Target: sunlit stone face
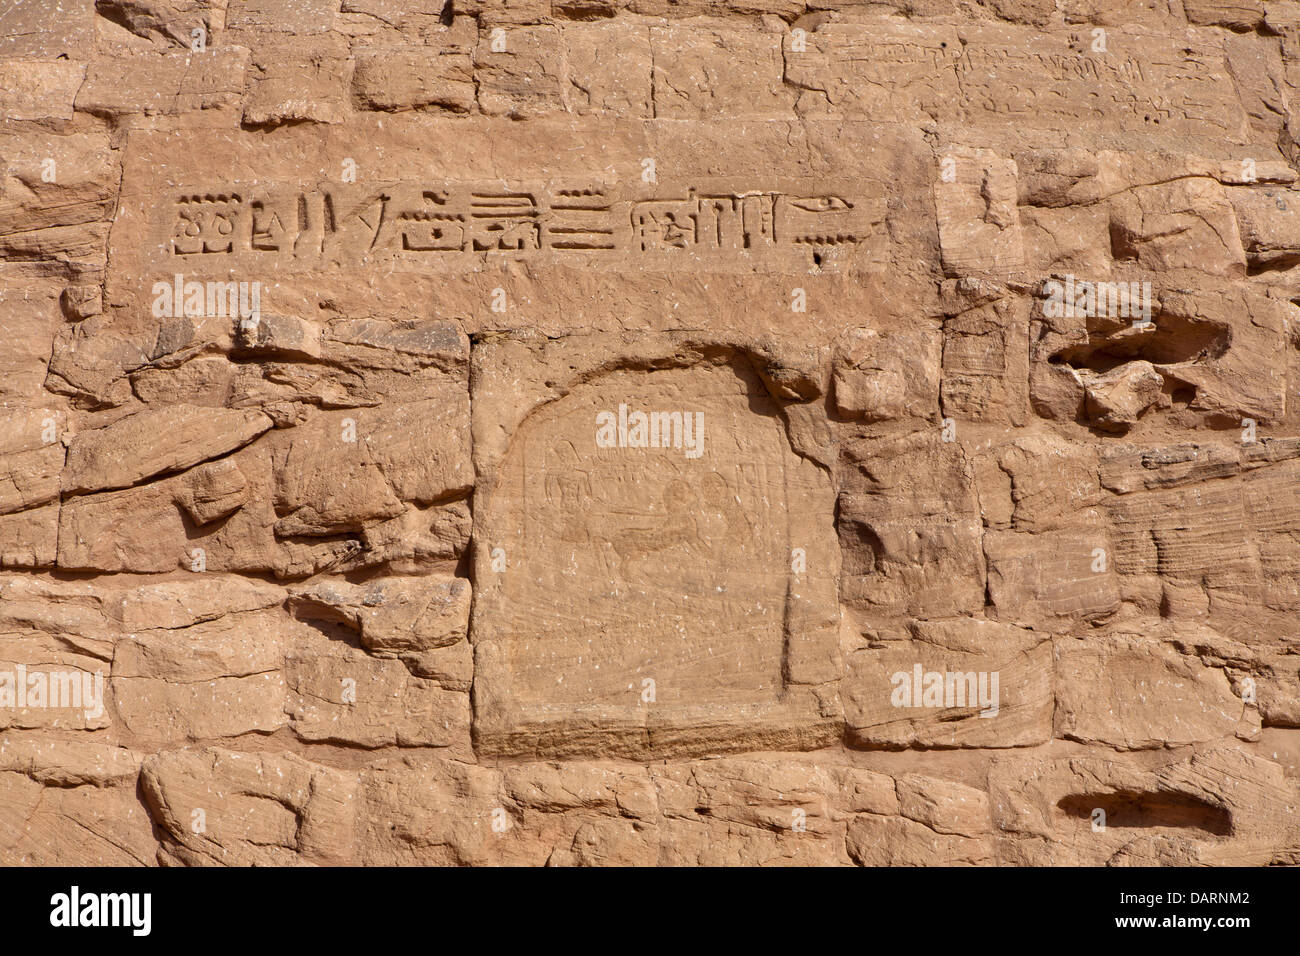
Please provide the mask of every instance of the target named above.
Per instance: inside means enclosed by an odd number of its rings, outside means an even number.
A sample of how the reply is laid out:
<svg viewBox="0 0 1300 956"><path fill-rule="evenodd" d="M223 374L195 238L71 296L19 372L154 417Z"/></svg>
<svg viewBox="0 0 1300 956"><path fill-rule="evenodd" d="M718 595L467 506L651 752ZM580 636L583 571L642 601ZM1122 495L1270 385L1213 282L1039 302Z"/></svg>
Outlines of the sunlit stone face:
<svg viewBox="0 0 1300 956"><path fill-rule="evenodd" d="M513 438L482 524L504 565L481 594L483 688L512 715L501 734L616 735L653 749L656 726L710 728L785 708L786 624L794 543L802 532L798 485L809 480L808 464L792 451L774 403L750 369L739 363L645 372L616 371L585 382L526 417Z"/></svg>

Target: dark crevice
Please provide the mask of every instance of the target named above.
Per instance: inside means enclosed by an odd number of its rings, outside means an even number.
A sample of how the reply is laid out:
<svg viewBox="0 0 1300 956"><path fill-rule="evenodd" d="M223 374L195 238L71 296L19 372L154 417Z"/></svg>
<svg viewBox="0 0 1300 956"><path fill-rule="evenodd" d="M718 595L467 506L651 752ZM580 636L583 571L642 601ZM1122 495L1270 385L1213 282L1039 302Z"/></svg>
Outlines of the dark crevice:
<svg viewBox="0 0 1300 956"><path fill-rule="evenodd" d="M1092 795L1080 794L1067 796L1058 802L1058 809L1071 817L1090 822L1095 809L1105 811L1105 825L1107 829L1125 829L1167 827L1200 830L1220 837L1231 834L1231 815L1227 809L1184 794L1167 792L1118 791L1113 793Z"/></svg>
<svg viewBox="0 0 1300 956"><path fill-rule="evenodd" d="M1126 328L1119 333L1089 333L1089 343L1065 349L1051 356L1050 363L1104 373L1129 362L1143 360L1156 365L1171 365L1218 358L1225 354L1230 344L1231 334L1227 326L1162 317L1154 320L1154 330L1143 332Z"/></svg>
<svg viewBox="0 0 1300 956"><path fill-rule="evenodd" d="M1281 272L1290 270L1300 264L1300 254L1286 254L1277 256L1264 260L1253 258L1247 262L1247 277L1263 275L1274 272Z"/></svg>

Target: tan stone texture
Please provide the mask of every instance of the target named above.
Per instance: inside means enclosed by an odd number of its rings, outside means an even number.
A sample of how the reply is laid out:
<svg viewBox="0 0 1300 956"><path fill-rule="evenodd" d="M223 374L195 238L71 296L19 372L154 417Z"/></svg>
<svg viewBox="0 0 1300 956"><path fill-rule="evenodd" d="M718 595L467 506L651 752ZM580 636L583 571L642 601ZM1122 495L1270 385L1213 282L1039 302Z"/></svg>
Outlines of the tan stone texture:
<svg viewBox="0 0 1300 956"><path fill-rule="evenodd" d="M0 17L0 865L552 865L575 866L1296 865L1300 845L1300 112L1300 4L1205 0L882 0L9 0Z"/></svg>

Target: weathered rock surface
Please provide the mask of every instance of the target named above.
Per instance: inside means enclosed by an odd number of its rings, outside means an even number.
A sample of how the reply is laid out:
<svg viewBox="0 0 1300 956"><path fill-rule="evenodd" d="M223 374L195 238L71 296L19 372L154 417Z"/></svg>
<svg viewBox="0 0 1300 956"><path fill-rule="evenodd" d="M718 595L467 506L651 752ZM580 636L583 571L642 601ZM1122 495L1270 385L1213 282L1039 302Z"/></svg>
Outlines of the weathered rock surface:
<svg viewBox="0 0 1300 956"><path fill-rule="evenodd" d="M942 2L872 3L471 0L69 0L0 10L0 865L1262 865L1300 862L1300 402L1300 14L1295 3Z"/></svg>

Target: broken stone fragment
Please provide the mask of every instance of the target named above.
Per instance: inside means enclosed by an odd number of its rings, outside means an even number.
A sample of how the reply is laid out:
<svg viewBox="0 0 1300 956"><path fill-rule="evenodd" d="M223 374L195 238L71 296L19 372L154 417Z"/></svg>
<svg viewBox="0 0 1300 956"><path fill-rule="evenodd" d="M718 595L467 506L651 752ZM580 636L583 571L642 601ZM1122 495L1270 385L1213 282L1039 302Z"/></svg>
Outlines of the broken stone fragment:
<svg viewBox="0 0 1300 956"><path fill-rule="evenodd" d="M990 805L999 836L999 859L1017 865L1041 865L1050 860L1059 865L1262 865L1291 858L1298 835L1294 791L1277 762L1231 747L1166 758L1155 764L1110 756L1054 758L1027 756L995 760L989 774Z"/></svg>
<svg viewBox="0 0 1300 956"><path fill-rule="evenodd" d="M941 159L940 174L933 188L938 224L942 262L947 276L1008 277L1024 268L1023 236L1018 213L1018 169L1015 161L998 155L992 150L951 147Z"/></svg>
<svg viewBox="0 0 1300 956"><path fill-rule="evenodd" d="M1097 741L1122 750L1169 747L1220 740L1238 735L1249 738L1258 734L1260 716L1235 694L1226 672L1204 666L1198 659L1180 654L1169 644L1121 631L1086 639L1060 639L1056 645L1058 684L1055 718L1057 736L1088 743Z"/></svg>
<svg viewBox="0 0 1300 956"><path fill-rule="evenodd" d="M1231 190L1228 194L1236 213L1243 242L1250 267L1255 271L1283 270L1300 263L1300 190L1276 186Z"/></svg>
<svg viewBox="0 0 1300 956"><path fill-rule="evenodd" d="M305 742L338 743L371 749L391 746L449 748L451 752L469 757L471 708L467 689L445 689L438 682L413 676L401 661L380 659L348 649L320 648L308 653L288 655L284 672L288 695L285 707L294 733Z"/></svg>
<svg viewBox="0 0 1300 956"><path fill-rule="evenodd" d="M76 106L78 111L105 116L128 114L175 115L197 110L236 110L244 93L244 80L250 52L240 46L214 47L198 56L190 51L98 57L92 60L85 80L77 93Z"/></svg>
<svg viewBox="0 0 1300 956"><path fill-rule="evenodd" d="M849 332L835 353L834 390L836 409L842 415L870 422L884 421L911 416L928 416L936 411L939 385L939 360L942 344L939 334L918 330L884 333L870 328L858 328Z"/></svg>
<svg viewBox="0 0 1300 956"><path fill-rule="evenodd" d="M110 744L43 732L23 733L8 730L0 755L0 864L10 866L143 866L155 863L158 846L150 813L137 796L138 773L144 754Z"/></svg>
<svg viewBox="0 0 1300 956"><path fill-rule="evenodd" d="M289 753L241 753L215 748L197 750L172 750L145 758L139 778L144 799L164 838L163 860L182 865L290 865L301 862L338 863L354 859L357 774L331 769ZM195 826L196 811L200 811L204 826Z"/></svg>
<svg viewBox="0 0 1300 956"><path fill-rule="evenodd" d="M230 459L221 459L195 468L186 474L178 498L178 503L195 524L204 525L233 513L241 507L248 498L249 485L234 461Z"/></svg>
<svg viewBox="0 0 1300 956"><path fill-rule="evenodd" d="M348 85L349 60L346 40L336 35L328 34L323 37L291 37L254 44L251 57L248 88L243 105L243 121L246 125L267 128L286 123L306 121L331 124L343 124L350 112Z"/></svg>
<svg viewBox="0 0 1300 956"><path fill-rule="evenodd" d="M1121 433L1135 425L1142 414L1160 401L1165 379L1150 362L1143 361L1127 362L1106 373L1098 374L1085 371L1079 373L1086 390L1085 413L1092 424L1106 431Z"/></svg>
<svg viewBox="0 0 1300 956"><path fill-rule="evenodd" d="M404 510L370 451L370 443L359 439L355 413L330 413L318 415L305 424L277 434L286 438L275 450L275 508L280 517L275 527L278 536L319 536L360 529L367 522L394 517Z"/></svg>
<svg viewBox="0 0 1300 956"><path fill-rule="evenodd" d="M359 632L363 644L368 650L382 652L422 651L454 644L466 639L471 595L469 582L460 578L431 579L423 576L416 578L398 577L374 580L363 586L351 585L344 582L315 584L293 591L290 603L301 616L310 617L324 613L326 617L345 621Z"/></svg>
<svg viewBox="0 0 1300 956"><path fill-rule="evenodd" d="M1242 278L1246 272L1246 256L1235 214L1222 186L1210 178L1187 178L1168 183L1134 188L1110 199L1112 246L1116 257L1136 259L1143 268L1154 271L1187 269L1227 278Z"/></svg>
<svg viewBox="0 0 1300 956"><path fill-rule="evenodd" d="M851 653L843 689L849 742L862 747L1008 747L1038 744L1050 740L1053 702L1053 668L1050 642L1029 630L972 617L911 623L911 640L885 642Z"/></svg>
<svg viewBox="0 0 1300 956"><path fill-rule="evenodd" d="M436 107L459 112L470 112L475 104L475 90L471 57L468 52L452 52L419 47L369 52L358 55L352 82L353 95L368 109L395 111Z"/></svg>
<svg viewBox="0 0 1300 956"><path fill-rule="evenodd" d="M88 284L70 285L63 291L60 301L65 314L73 321L77 321L102 313L102 290L100 286Z"/></svg>
<svg viewBox="0 0 1300 956"><path fill-rule="evenodd" d="M271 428L272 420L261 412L179 405L165 408L145 408L102 428L80 433L70 442L63 480L63 493L73 494L129 487L151 477L181 470L240 448Z"/></svg>
<svg viewBox="0 0 1300 956"><path fill-rule="evenodd" d="M24 409L12 411L0 411L0 515L31 509L59 499L59 474L62 470L65 450L60 440L66 424L67 415L53 409Z"/></svg>
<svg viewBox="0 0 1300 956"><path fill-rule="evenodd" d="M262 355L306 359L319 358L321 354L321 330L318 325L289 316L262 313L256 322L240 322L236 334L236 343L239 348Z"/></svg>
<svg viewBox="0 0 1300 956"><path fill-rule="evenodd" d="M205 0L95 0L96 14L122 26L137 36L149 39L160 47L177 46L190 48L195 42L195 31L202 31L200 35L206 39L212 34L214 14L225 5L210 3Z"/></svg>

